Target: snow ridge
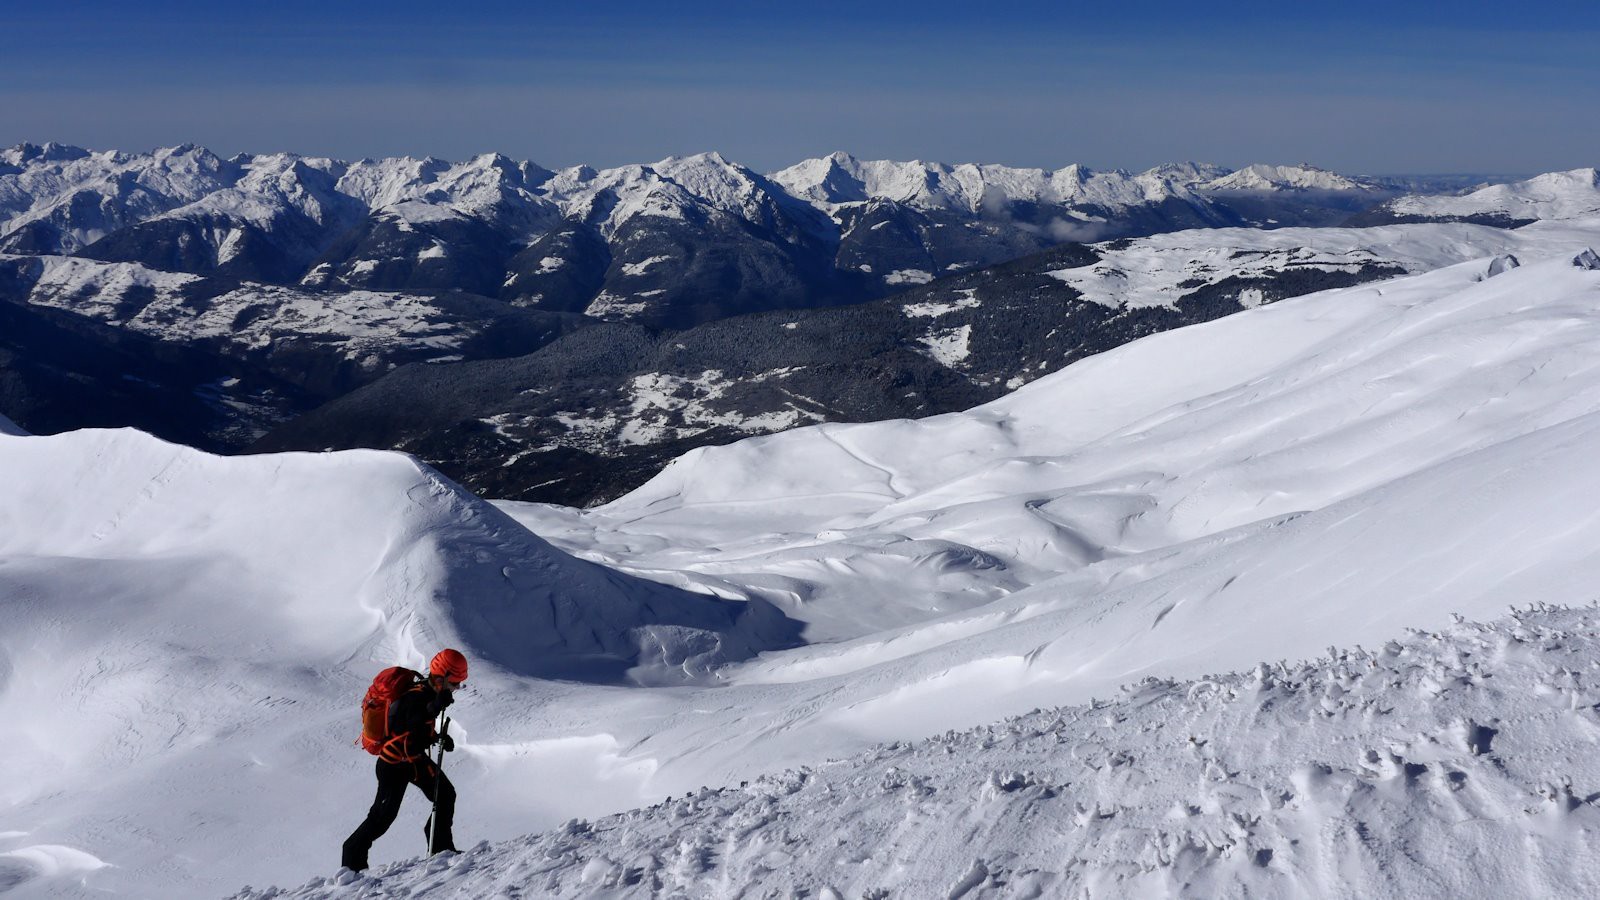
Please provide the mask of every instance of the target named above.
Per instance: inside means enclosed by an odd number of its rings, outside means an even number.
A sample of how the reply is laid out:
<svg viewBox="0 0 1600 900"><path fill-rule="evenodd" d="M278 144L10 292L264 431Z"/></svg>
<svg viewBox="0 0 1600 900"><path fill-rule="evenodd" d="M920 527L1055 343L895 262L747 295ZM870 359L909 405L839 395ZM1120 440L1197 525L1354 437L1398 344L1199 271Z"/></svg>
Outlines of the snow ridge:
<svg viewBox="0 0 1600 900"><path fill-rule="evenodd" d="M943 209L974 213L997 210L997 204L1019 202L1121 209L1173 199L1196 200L1196 192L1313 190L1329 192L1382 193L1380 185L1309 166L1252 165L1238 171L1203 163L1166 164L1135 175L1121 170L1098 171L1076 164L1053 170L970 164L953 165L919 161L860 160L846 153L838 152L825 157L803 161L770 176L794 195L826 209L875 199L888 200L924 209Z"/></svg>
<svg viewBox="0 0 1600 900"><path fill-rule="evenodd" d="M638 213L671 216L683 205L702 205L755 222L770 214L769 203L798 200L830 213L843 205L881 198L925 210L995 213L1005 204L1022 203L1124 209L1176 199L1198 201L1195 191L1274 190L1375 191L1376 185L1307 166L1252 165L1237 172L1203 163L1166 164L1135 175L1120 170L1098 171L1076 164L1053 170L992 165L860 160L843 152L803 161L764 178L714 152L599 170L582 165L555 172L533 163L488 153L463 162L400 157L350 162L285 153L237 156L226 160L190 144L139 154L22 144L0 152L8 171L0 170L0 237L40 228L35 245L47 252L71 253L124 226L154 218L216 217L261 228L270 228L286 208L324 224L346 207L428 217L427 206L521 227L527 239L561 218L599 219L608 233Z"/></svg>
<svg viewBox="0 0 1600 900"><path fill-rule="evenodd" d="M955 165L925 162L863 161L841 152L819 159L807 160L773 174L771 178L794 195L826 209L880 198L922 209L950 210L970 213L999 212L999 204L1020 202L1060 205L1093 205L1109 209L1121 209L1176 197L1193 199L1186 186L1157 169L1135 176L1119 170L1100 172L1075 164L1057 170L969 164Z"/></svg>
<svg viewBox="0 0 1600 900"><path fill-rule="evenodd" d="M1351 192L1379 192L1383 189L1374 182L1345 176L1309 165L1290 166L1255 164L1210 180L1201 185L1202 190L1217 191L1269 191L1282 190Z"/></svg>
<svg viewBox="0 0 1600 900"><path fill-rule="evenodd" d="M1486 216L1501 216L1514 221L1542 219L1575 219L1600 213L1600 171L1592 167L1545 174L1523 181L1486 187L1458 197L1440 196L1407 196L1394 201L1388 206L1395 215L1435 218Z"/></svg>
<svg viewBox="0 0 1600 900"><path fill-rule="evenodd" d="M1374 649L1349 648L1309 662L1265 662L1248 671L1184 681L1149 678L1126 686L1116 699L1030 713L992 726L876 748L851 758L763 777L736 787L704 788L661 804L495 844L483 843L458 856L400 862L365 875L314 879L298 889L242 890L234 900L413 897L425 894L643 897L685 895L710 898L780 895L842 897L1131 896L1582 896L1600 891L1600 851L1590 837L1600 825L1600 766L1591 750L1600 726L1600 612L1541 606L1484 625L1460 620L1437 631L1415 631Z"/></svg>
<svg viewBox="0 0 1600 900"><path fill-rule="evenodd" d="M778 620L761 605L737 607L628 578L559 552L499 511L405 454L376 451L221 458L126 429L0 438L0 460L26 486L8 493L0 509L0 557L132 559L177 548L192 559L216 558L230 568L235 547L250 546L255 559L246 572L272 558L295 561L270 582L275 606L295 627L283 631L314 646L365 636L379 659L404 642L395 623L470 647L490 665L521 674L646 681L689 679L728 659L749 655L764 634L779 635ZM237 616L250 617L247 576L239 578ZM45 507L53 511L47 522L30 521Z"/></svg>

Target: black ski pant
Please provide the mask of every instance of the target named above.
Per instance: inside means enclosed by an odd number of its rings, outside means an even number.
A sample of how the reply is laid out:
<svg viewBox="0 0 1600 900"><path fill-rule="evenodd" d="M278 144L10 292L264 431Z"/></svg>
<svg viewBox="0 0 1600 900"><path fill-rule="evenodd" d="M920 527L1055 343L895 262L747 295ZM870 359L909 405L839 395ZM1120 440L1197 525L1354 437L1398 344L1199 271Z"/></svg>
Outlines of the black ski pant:
<svg viewBox="0 0 1600 900"><path fill-rule="evenodd" d="M432 833L430 854L454 849L452 829L456 792L448 778L430 759L423 757L412 762L390 763L380 759L376 764L377 788L376 797L365 819L342 845L342 866L358 871L367 868L369 852L373 843L387 831L397 817L407 786L415 783L429 801L434 801L438 820L436 829ZM426 836L434 823L431 816L424 830Z"/></svg>

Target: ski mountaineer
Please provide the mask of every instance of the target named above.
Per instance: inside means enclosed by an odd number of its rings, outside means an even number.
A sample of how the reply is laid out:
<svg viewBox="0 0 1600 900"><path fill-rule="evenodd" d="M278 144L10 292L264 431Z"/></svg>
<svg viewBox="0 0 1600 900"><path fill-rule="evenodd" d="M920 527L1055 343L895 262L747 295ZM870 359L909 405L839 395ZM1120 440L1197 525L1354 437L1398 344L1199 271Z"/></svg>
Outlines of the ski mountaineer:
<svg viewBox="0 0 1600 900"><path fill-rule="evenodd" d="M386 832L397 817L408 784L415 784L434 805L434 812L423 832L429 837L429 855L453 850L452 824L456 795L455 788L427 752L436 743L446 752L455 749L451 736L436 734L435 721L453 701L452 693L466 681L468 669L466 657L455 649L442 650L431 659L427 678L414 681L387 706L387 738L380 747L376 764L377 794L366 818L342 845L342 866L357 872L368 868L371 845ZM400 669L413 679L415 673Z"/></svg>

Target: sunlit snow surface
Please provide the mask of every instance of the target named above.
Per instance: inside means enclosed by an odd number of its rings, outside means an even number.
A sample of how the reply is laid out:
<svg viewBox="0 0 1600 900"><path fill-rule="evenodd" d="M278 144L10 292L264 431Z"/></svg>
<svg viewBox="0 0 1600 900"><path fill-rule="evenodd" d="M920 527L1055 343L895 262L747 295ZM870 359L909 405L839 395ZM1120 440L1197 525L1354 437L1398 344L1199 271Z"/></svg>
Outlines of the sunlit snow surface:
<svg viewBox="0 0 1600 900"><path fill-rule="evenodd" d="M1560 172L1546 173L1522 182L1489 186L1462 196L1416 197L1401 198L1391 205L1395 213L1429 216L1465 216L1497 213L1513 219L1567 219L1600 214L1600 172L1591 167Z"/></svg>
<svg viewBox="0 0 1600 900"><path fill-rule="evenodd" d="M953 898L1082 897L1580 897L1600 892L1597 734L1600 730L1600 615L1592 609L1528 611L1486 626L1466 622L1306 663L1261 665L1247 672L1184 682L1150 678L1093 704L1038 711L988 727L883 746L853 757L690 793L663 804L437 858L315 880L296 890L240 893L234 900L451 896Z"/></svg>
<svg viewBox="0 0 1600 900"><path fill-rule="evenodd" d="M1288 228L1268 230L1245 228L1187 230L1094 245L1101 258L1092 264L1050 273L1092 301L1113 307L1171 306L1198 287L1242 279L1266 278L1305 271L1346 272L1377 265L1418 273L1473 259L1502 255L1539 257L1566 250L1579 251L1595 240L1594 219L1574 221L1544 221L1516 230L1457 223L1350 228Z"/></svg>
<svg viewBox="0 0 1600 900"><path fill-rule="evenodd" d="M1575 251L1570 229L1600 230L1592 221L1517 247L1520 268L1489 256L1417 276L1288 300L1094 356L972 412L912 422L818 426L688 454L634 494L594 511L502 504L549 545L400 456L372 453L217 459L117 431L0 440L0 719L14 724L0 819L0 868L21 895L219 896L247 883L293 885L333 872L339 844L371 802L371 758L352 747L355 699L376 669L459 643L477 665L457 708L458 843L501 840L715 786L730 787L635 815L613 840L579 826L396 871L389 892L459 887L462 893L647 893L652 883L729 897L747 883L897 896L1002 895L1011 887L1179 892L1182 885L1409 895L1449 850L1413 848L1447 828L1471 833L1460 860L1503 835L1520 848L1458 868L1554 895L1593 891L1591 785L1593 648L1574 638L1572 662L1549 663L1561 646L1485 654L1509 687L1485 694L1452 681L1474 661L1426 661L1424 688L1367 683L1358 693L1393 713L1377 731L1363 706L1322 718L1312 694L1262 706L1255 675L1202 687L1155 682L1147 703L1035 717L988 749L982 734L947 741L960 765L918 760L939 745L871 750L1046 707L1086 703L1146 677L1188 679L1403 637L1405 628L1446 629L1452 612L1492 620L1513 603L1588 604L1600 569L1600 258ZM1476 759L1453 717L1528 723L1502 729L1504 771ZM426 808L415 794L373 861L414 856ZM1320 685L1362 673L1290 668L1260 679ZM632 655L647 689L582 661ZM862 752L869 755L801 776L757 777ZM1145 704L1173 733L1149 734L1101 718L1143 722ZM791 617L734 615L755 599ZM558 550L663 584L586 567ZM1054 868L1027 861L1055 846ZM1299 803L1271 794L1285 780ZM1459 707L1429 699L1456 690Z"/></svg>

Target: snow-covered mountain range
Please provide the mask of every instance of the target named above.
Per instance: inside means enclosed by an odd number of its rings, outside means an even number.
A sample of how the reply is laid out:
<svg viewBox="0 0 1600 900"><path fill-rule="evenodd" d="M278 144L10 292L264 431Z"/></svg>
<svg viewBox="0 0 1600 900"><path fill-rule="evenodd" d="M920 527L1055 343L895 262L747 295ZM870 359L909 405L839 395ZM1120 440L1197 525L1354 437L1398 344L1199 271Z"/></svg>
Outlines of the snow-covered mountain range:
<svg viewBox="0 0 1600 900"><path fill-rule="evenodd" d="M558 171L490 154L459 163L402 158L348 162L283 154L220 157L193 145L140 154L21 144L0 157L0 314L0 409L38 431L131 424L205 449L375 447L410 449L489 495L592 504L639 485L670 458L693 447L820 421L862 421L960 410L1120 342L1272 300L1517 248L1512 232L1483 229L1455 241L1444 232L1310 230L1281 225L1335 221L1397 194L1400 180L1352 178L1307 166L1169 164L1142 173L858 160L841 152L763 176L713 153L603 170L578 166ZM1592 177L1555 174L1462 197L1414 197L1389 204L1489 203L1512 196L1545 198L1512 217L1465 217L1501 225L1572 217L1600 205ZM1054 250L1064 238L1146 234ZM1242 221L1274 229L1215 229ZM1392 220L1388 205L1360 215ZM1449 181L1410 182L1442 191Z"/></svg>
<svg viewBox="0 0 1600 900"><path fill-rule="evenodd" d="M1356 218L1356 224L1380 224L1388 222L1438 222L1443 221L1476 222L1504 227L1514 227L1548 219L1575 219L1600 213L1600 175L1594 167L1547 173L1525 181L1490 185L1462 195L1423 196L1407 195L1385 203Z"/></svg>
<svg viewBox="0 0 1600 900"><path fill-rule="evenodd" d="M993 264L1067 240L1110 238L1198 226L1243 224L1250 218L1231 209L1225 197L1250 195L1252 204L1286 196L1280 224L1313 224L1305 210L1323 198L1345 214L1394 195L1384 186L1306 167L1254 166L1237 172L1196 164L1160 167L1137 175L1072 166L1058 170L857 160L844 154L803 162L768 177L712 153L602 170L579 166L556 171L490 154L459 163L406 157L350 162L288 154L240 155L227 159L190 145L137 154L49 145L22 145L0 152L0 251L32 255L70 254L175 271L328 289L467 291L537 308L681 325L762 308L804 306L870 296L960 269Z"/></svg>
<svg viewBox="0 0 1600 900"><path fill-rule="evenodd" d="M489 153L460 163L403 157L350 162L291 154L243 154L226 159L191 144L141 154L23 143L0 152L0 408L35 430L129 424L208 449L237 451L279 425L410 362L520 357L585 324L624 321L651 329L678 328L759 310L824 308L867 300L1038 252L1065 239L1142 234L1246 221L1241 204L1266 203L1285 224L1394 195L1392 187L1301 167L1252 167L1239 173L1199 164L1164 166L1141 174L857 160L841 153L765 176L713 153L599 170L579 165L558 171ZM869 409L858 403L847 419L940 411L953 405ZM746 419L797 421L780 409L753 411ZM534 472L515 494L559 476ZM1222 190L1233 175L1249 179L1252 190Z"/></svg>
<svg viewBox="0 0 1600 900"><path fill-rule="evenodd" d="M640 489L596 510L480 501L408 458L375 451L217 458L120 430L0 438L0 717L13 724L11 778L0 795L0 872L18 894L216 896L250 884L296 885L332 874L338 844L371 802L371 759L352 747L356 700L376 669L456 644L475 660L471 691L455 706L461 842L510 841L305 891L377 897L427 890L638 896L674 890L730 897L752 883L826 894L1000 896L1010 891L1358 893L1397 897L1462 883L1542 895L1588 892L1599 876L1587 838L1595 808L1592 613L1552 611L1476 629L1451 619L1498 620L1511 604L1589 605L1600 577L1600 405L1599 220L1587 218L1492 232L1516 243L1477 257L1456 243L1492 231L1468 225L1398 226L1387 248L1407 274L1279 300L1107 349L970 410L915 420L816 425L686 453ZM1384 258L1373 245L1312 244L1308 254L1235 234L1209 255L1189 237L1093 247L1098 259L1037 274L1103 309L1158 309L1172 291L1205 290L1274 253L1328 275ZM414 856L425 811L413 798L374 861ZM962 298L923 296L903 318L939 320ZM1137 280L1091 270L1114 253ZM1431 841L1447 833L1471 854L1443 854Z"/></svg>

